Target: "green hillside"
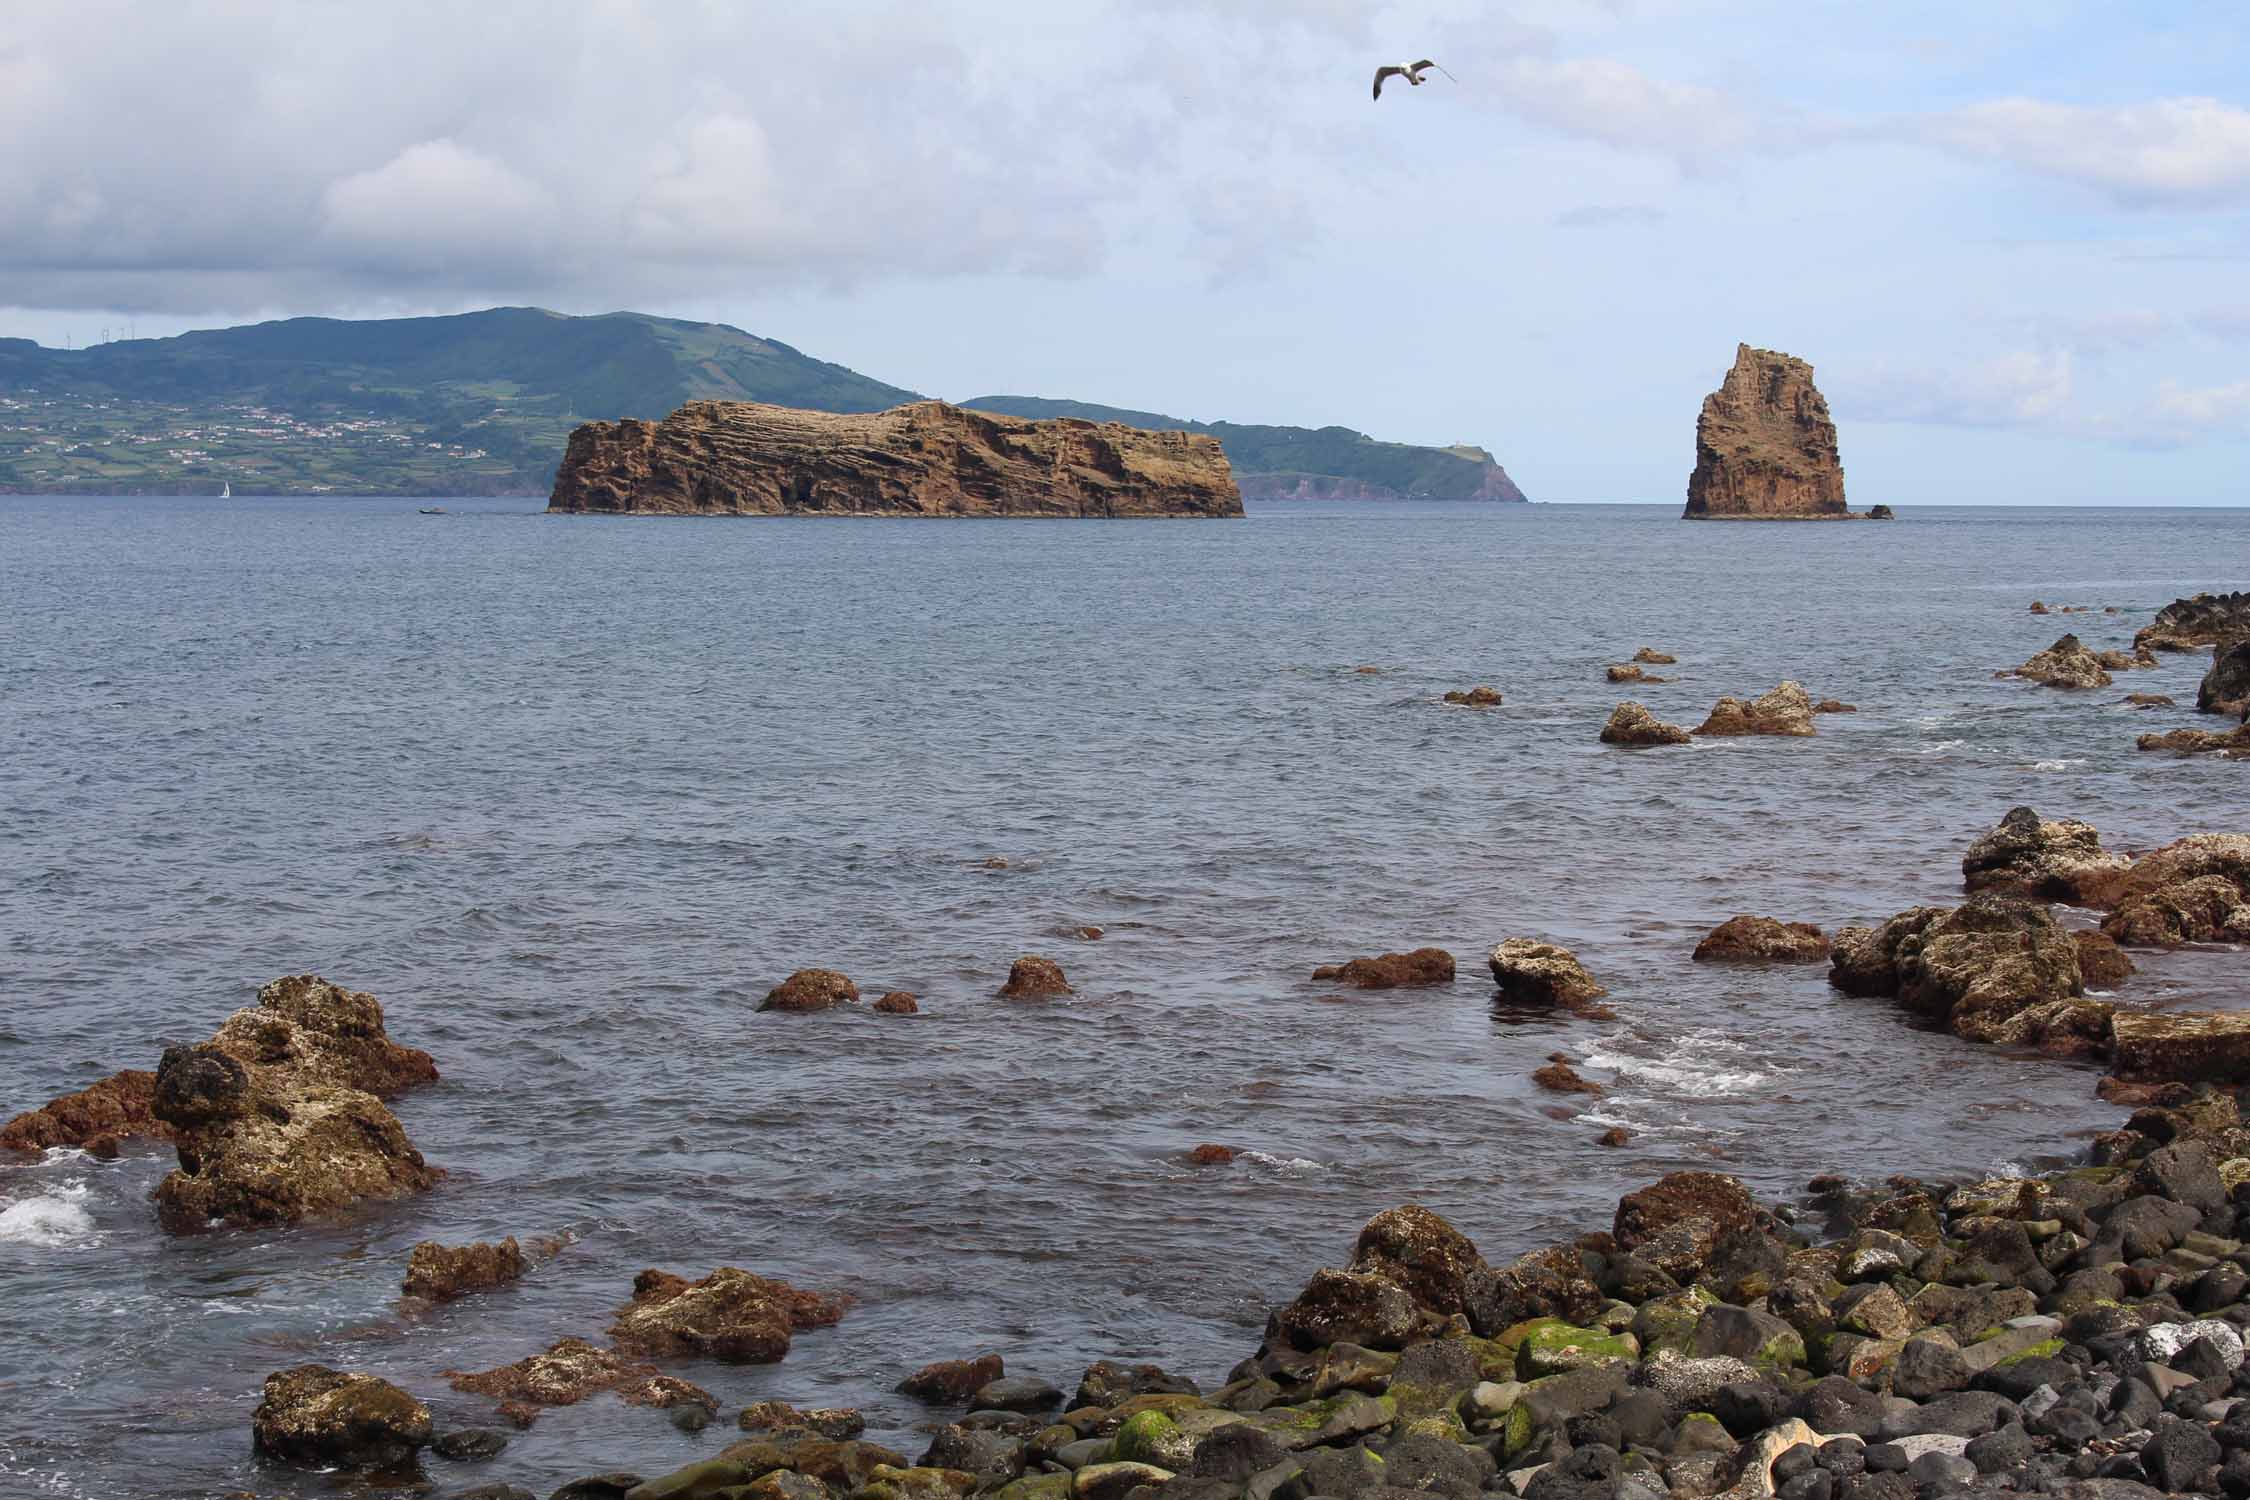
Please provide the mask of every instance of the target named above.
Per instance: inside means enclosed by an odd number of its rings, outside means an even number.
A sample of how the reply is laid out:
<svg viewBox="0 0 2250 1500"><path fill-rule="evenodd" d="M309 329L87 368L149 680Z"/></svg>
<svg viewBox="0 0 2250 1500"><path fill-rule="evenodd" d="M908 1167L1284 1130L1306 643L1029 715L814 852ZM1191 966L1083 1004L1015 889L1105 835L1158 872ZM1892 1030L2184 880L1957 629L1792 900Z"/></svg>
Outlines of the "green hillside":
<svg viewBox="0 0 2250 1500"><path fill-rule="evenodd" d="M571 428L588 419L659 418L691 398L755 400L835 411L881 410L916 395L731 328L627 313L576 318L529 308L501 308L459 316L366 321L307 318L58 352L19 339L0 340L0 492L207 492L227 482L238 493L545 493Z"/></svg>
<svg viewBox="0 0 2250 1500"><path fill-rule="evenodd" d="M297 319L64 351L0 337L0 493L234 493L471 495L547 493L570 431L585 420L663 417L690 399L752 400L835 412L878 411L918 396L731 327L627 313L573 317L532 308L502 308L455 316L382 320ZM1221 440L1247 497L1524 499L1486 451L1383 443L1341 426L1317 429L1202 422L1074 402L994 396L963 404L1029 417L1074 416L1209 433Z"/></svg>
<svg viewBox="0 0 2250 1500"><path fill-rule="evenodd" d="M1030 418L1073 417L1161 429L1181 429L1219 438L1246 497L1482 499L1519 502L1527 499L1485 449L1464 445L1442 448L1383 442L1343 426L1311 428L1194 421L1155 413L1073 401L1011 396L988 396L961 403L974 408Z"/></svg>

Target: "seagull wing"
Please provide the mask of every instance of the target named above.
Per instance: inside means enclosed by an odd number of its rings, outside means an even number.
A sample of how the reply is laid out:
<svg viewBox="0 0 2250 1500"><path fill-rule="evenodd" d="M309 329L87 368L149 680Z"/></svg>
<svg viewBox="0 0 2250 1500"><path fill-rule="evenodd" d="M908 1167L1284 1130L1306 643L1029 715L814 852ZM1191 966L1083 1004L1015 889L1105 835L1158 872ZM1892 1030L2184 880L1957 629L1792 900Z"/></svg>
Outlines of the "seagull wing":
<svg viewBox="0 0 2250 1500"><path fill-rule="evenodd" d="M1458 82L1457 78L1441 65L1430 59L1424 59L1413 64L1413 70L1418 73L1422 71L1434 68L1452 81Z"/></svg>
<svg viewBox="0 0 2250 1500"><path fill-rule="evenodd" d="M1378 68L1374 76L1373 91L1373 98L1379 100L1382 86L1386 79L1393 76L1405 76L1409 69L1394 65L1387 65Z"/></svg>

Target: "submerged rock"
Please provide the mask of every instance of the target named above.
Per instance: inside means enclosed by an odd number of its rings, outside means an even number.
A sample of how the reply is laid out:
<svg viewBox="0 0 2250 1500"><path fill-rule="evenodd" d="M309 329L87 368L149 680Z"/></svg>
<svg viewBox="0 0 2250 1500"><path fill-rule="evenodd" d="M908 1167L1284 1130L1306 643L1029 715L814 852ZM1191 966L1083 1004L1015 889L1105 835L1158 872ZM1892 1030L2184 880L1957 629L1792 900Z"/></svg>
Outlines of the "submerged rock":
<svg viewBox="0 0 2250 1500"><path fill-rule="evenodd" d="M1691 738L1684 728L1657 720L1645 706L1633 700L1626 700L1617 705L1599 737L1603 743L1634 747L1686 744Z"/></svg>
<svg viewBox="0 0 2250 1500"><path fill-rule="evenodd" d="M2077 930L2071 934L2077 948L2081 978L2086 987L2111 990L2131 976L2136 970L2132 961L2112 938L2098 931Z"/></svg>
<svg viewBox="0 0 2250 1500"><path fill-rule="evenodd" d="M1003 998L1017 999L1038 998L1068 994L1073 992L1060 965L1050 959L1035 955L1027 955L1016 959L1007 980L999 992Z"/></svg>
<svg viewBox="0 0 2250 1500"><path fill-rule="evenodd" d="M2167 604L2135 637L2135 647L2155 650L2188 651L2250 639L2250 590L2225 594L2202 593Z"/></svg>
<svg viewBox="0 0 2250 1500"><path fill-rule="evenodd" d="M1963 881L1967 890L2011 892L2034 898L2083 905L2099 904L2132 861L2104 850L2094 825L2076 820L2043 820L2027 805L2011 809L1996 827L1973 841L1962 860Z"/></svg>
<svg viewBox="0 0 2250 1500"><path fill-rule="evenodd" d="M1632 660L1637 663L1653 665L1675 665L1678 659L1674 656L1644 645L1634 653Z"/></svg>
<svg viewBox="0 0 2250 1500"><path fill-rule="evenodd" d="M479 1242L452 1248L433 1241L422 1241L412 1247L402 1289L405 1295L436 1301L450 1301L472 1292L494 1289L520 1280L527 1263L514 1236L497 1243Z"/></svg>
<svg viewBox="0 0 2250 1500"><path fill-rule="evenodd" d="M1830 942L1816 925L1799 922L1784 922L1764 916L1738 915L1718 925L1700 941L1692 956L1695 961L1809 963L1826 961L1830 954Z"/></svg>
<svg viewBox="0 0 2250 1500"><path fill-rule="evenodd" d="M1636 664L1612 664L1605 669L1606 680L1612 683L1640 681L1647 677L1642 667ZM1659 681L1663 679L1649 679Z"/></svg>
<svg viewBox="0 0 2250 1500"><path fill-rule="evenodd" d="M632 1300L620 1309L609 1334L621 1351L659 1357L692 1356L738 1363L772 1363L786 1356L794 1333L834 1325L849 1305L844 1297L807 1291L733 1267L722 1267L696 1283L660 1270L645 1270L636 1278Z"/></svg>
<svg viewBox="0 0 2250 1500"><path fill-rule="evenodd" d="M876 1014L912 1015L919 1013L918 999L912 992L894 991L885 994L876 1000L871 1008Z"/></svg>
<svg viewBox="0 0 2250 1500"><path fill-rule="evenodd" d="M428 1408L396 1386L370 1375L344 1372L316 1364L305 1364L266 1376L262 1398L252 1418L254 1446L262 1455L299 1467L384 1471L411 1465L417 1453L431 1442L434 1427Z"/></svg>
<svg viewBox="0 0 2250 1500"><path fill-rule="evenodd" d="M181 1234L217 1220L238 1227L291 1222L365 1200L398 1197L433 1186L442 1174L427 1165L380 1097L436 1077L428 1054L392 1044L384 1030L381 1006L371 995L343 990L311 974L275 980L260 991L258 1005L233 1014L206 1044L168 1049L156 1075L153 1110L175 1132L180 1164L156 1189L159 1218L166 1230Z"/></svg>
<svg viewBox="0 0 2250 1500"><path fill-rule="evenodd" d="M1013 516L1082 517L1163 516L1240 517L1244 511L1229 465L1216 437L1177 431L1159 432L1068 418L1033 421L920 400L879 413L839 414L744 402L694 401L660 421L587 422L572 433L555 480L549 511L611 514Z"/></svg>
<svg viewBox="0 0 2250 1500"><path fill-rule="evenodd" d="M1480 707L1500 706L1504 699L1499 691L1489 686L1479 685L1465 691L1454 690L1444 693L1444 701L1453 705Z"/></svg>
<svg viewBox="0 0 2250 1500"><path fill-rule="evenodd" d="M1697 462L1689 482L1684 518L1841 518L1848 515L1835 430L1826 402L1814 385L1812 365L1791 356L1742 344L1719 389L1705 398L1697 425Z"/></svg>
<svg viewBox="0 0 2250 1500"><path fill-rule="evenodd" d="M1514 1004L1571 1007L1598 999L1608 994L1568 948L1527 938L1510 938L1492 948L1488 961L1503 999Z"/></svg>
<svg viewBox="0 0 2250 1500"><path fill-rule="evenodd" d="M2084 646L2074 634L2065 634L2049 647L2038 653L2007 675L2025 678L2046 686L2065 689L2086 689L2111 686L2113 680L2095 653Z"/></svg>
<svg viewBox="0 0 2250 1500"><path fill-rule="evenodd" d="M2143 734L2136 739L2136 749L2143 751L2166 751L2183 755L2217 754L2226 759L2250 759L2250 724L2230 731L2176 730L2161 734Z"/></svg>
<svg viewBox="0 0 2250 1500"><path fill-rule="evenodd" d="M1785 680L1775 689L1749 702L1728 695L1718 699L1706 721L1692 732L1697 735L1714 737L1763 735L1800 737L1816 735L1811 699L1797 682Z"/></svg>
<svg viewBox="0 0 2250 1500"><path fill-rule="evenodd" d="M1314 970L1312 978L1317 981L1331 981L1369 989L1378 989L1449 984L1456 979L1456 964L1452 954L1440 948L1425 947L1408 952L1356 958L1339 965L1326 965Z"/></svg>
<svg viewBox="0 0 2250 1500"><path fill-rule="evenodd" d="M860 993L855 983L841 972L827 969L814 968L796 971L770 991L758 1007L760 1011L807 1012L825 1010L843 1004L859 1002Z"/></svg>
<svg viewBox="0 0 2250 1500"><path fill-rule="evenodd" d="M1228 1165L1234 1161L1238 1153L1234 1148L1212 1143L1196 1145L1189 1153L1189 1162L1197 1167Z"/></svg>
<svg viewBox="0 0 2250 1500"><path fill-rule="evenodd" d="M2127 1081L2216 1082L2234 1086L2250 1083L2250 1010L2207 1013L2119 1011L2114 1019L2113 1074Z"/></svg>
<svg viewBox="0 0 2250 1500"><path fill-rule="evenodd" d="M496 1398L515 1410L526 1425L540 1408L572 1405L601 1392L613 1392L628 1405L663 1408L698 1404L715 1413L718 1401L700 1388L658 1370L654 1364L633 1361L581 1339L564 1338L544 1352L483 1372L444 1371L445 1378L456 1391Z"/></svg>
<svg viewBox="0 0 2250 1500"><path fill-rule="evenodd" d="M1535 1085L1547 1091L1570 1094L1602 1095L1605 1091L1601 1085L1582 1077L1569 1062L1558 1055L1532 1073L1531 1078Z"/></svg>

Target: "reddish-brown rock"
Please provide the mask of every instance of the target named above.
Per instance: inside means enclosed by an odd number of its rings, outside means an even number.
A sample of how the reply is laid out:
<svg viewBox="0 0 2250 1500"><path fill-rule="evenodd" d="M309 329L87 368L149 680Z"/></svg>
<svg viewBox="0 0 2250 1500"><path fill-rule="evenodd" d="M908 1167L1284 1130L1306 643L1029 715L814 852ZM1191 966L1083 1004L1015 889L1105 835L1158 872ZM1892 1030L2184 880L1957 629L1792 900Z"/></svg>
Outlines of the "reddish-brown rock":
<svg viewBox="0 0 2250 1500"><path fill-rule="evenodd" d="M1465 691L1448 691L1442 696L1446 703L1459 706L1486 707L1501 706L1504 697L1498 690L1486 685L1480 685Z"/></svg>
<svg viewBox="0 0 2250 1500"><path fill-rule="evenodd" d="M813 968L796 971L779 985L772 989L758 1007L760 1011L810 1012L828 1009L841 1004L856 1003L860 997L857 985L841 972L827 969Z"/></svg>
<svg viewBox="0 0 2250 1500"><path fill-rule="evenodd" d="M825 1408L803 1409L784 1401L770 1399L751 1404L738 1415L737 1424L741 1430L754 1432L775 1431L810 1432L830 1441L841 1442L856 1438L865 1431L865 1414L854 1408Z"/></svg>
<svg viewBox="0 0 2250 1500"><path fill-rule="evenodd" d="M1122 517L1243 515L1240 496L1219 441L1207 435L1152 431L1068 418L1033 421L922 401L871 414L836 414L761 404L703 401L686 404L663 420L586 423L573 431L550 498L550 512L626 514Z"/></svg>
<svg viewBox="0 0 2250 1500"><path fill-rule="evenodd" d="M2130 693L2125 696L2124 702L2137 708L2146 709L2176 706L2173 698L2167 695L2150 693Z"/></svg>
<svg viewBox="0 0 2250 1500"><path fill-rule="evenodd" d="M522 1278L527 1262L514 1236L497 1243L479 1242L452 1248L433 1241L421 1241L412 1248L402 1289L405 1295L436 1301L450 1301L472 1292L498 1288Z"/></svg>
<svg viewBox="0 0 2250 1500"><path fill-rule="evenodd" d="M1676 664L1677 657L1645 646L1636 651L1632 658L1633 662L1652 665L1667 665Z"/></svg>
<svg viewBox="0 0 2250 1500"><path fill-rule="evenodd" d="M1235 1150L1223 1145L1207 1143L1196 1146L1189 1154L1190 1163L1198 1167L1226 1165L1233 1162L1237 1154Z"/></svg>
<svg viewBox="0 0 2250 1500"><path fill-rule="evenodd" d="M1794 681L1784 680L1773 690L1749 702L1732 696L1721 696L1706 719L1692 733L1699 736L1724 737L1759 735L1801 737L1816 735L1811 700L1802 687Z"/></svg>
<svg viewBox="0 0 2250 1500"><path fill-rule="evenodd" d="M2199 683L2196 706L2198 711L2250 720L2250 636L2239 640L2213 648L2213 663Z"/></svg>
<svg viewBox="0 0 2250 1500"><path fill-rule="evenodd" d="M1451 952L1433 947L1425 947L1408 952L1356 958L1339 965L1326 965L1314 970L1312 978L1317 981L1330 981L1371 989L1451 984L1456 976L1456 963Z"/></svg>
<svg viewBox="0 0 2250 1500"><path fill-rule="evenodd" d="M1593 1095L1599 1096L1605 1092L1602 1086L1579 1075L1568 1061L1553 1060L1536 1069L1531 1076L1534 1083L1540 1088L1554 1092Z"/></svg>
<svg viewBox="0 0 2250 1500"><path fill-rule="evenodd" d="M1631 1132L1623 1127L1611 1127L1597 1137L1595 1143L1605 1147L1615 1148L1627 1145L1632 1138Z"/></svg>
<svg viewBox="0 0 2250 1500"><path fill-rule="evenodd" d="M1627 747L1647 747L1685 744L1690 742L1689 732L1681 727L1658 720L1645 706L1634 700L1625 700L1618 704L1598 737L1602 742Z"/></svg>
<svg viewBox="0 0 2250 1500"><path fill-rule="evenodd" d="M2098 931L2078 930L2071 934L2077 949L2082 982L2090 989L2113 990L2136 971L2136 966L2111 937Z"/></svg>
<svg viewBox="0 0 2250 1500"><path fill-rule="evenodd" d="M2208 731L2192 729L2180 729L2161 734L2143 734L2136 739L2136 748L2142 751L2165 751L2183 755L2217 754L2228 759L2250 758L2250 723L2236 729L2227 731Z"/></svg>
<svg viewBox="0 0 2250 1500"><path fill-rule="evenodd" d="M2172 947L2198 942L2237 942L2250 940L2250 834L2198 834L2143 855L2117 884L2113 907L2101 930L2125 946Z"/></svg>
<svg viewBox="0 0 2250 1500"><path fill-rule="evenodd" d="M709 1393L683 1380L662 1373L652 1364L633 1361L580 1339L564 1338L542 1353L483 1372L444 1371L454 1390L496 1398L509 1405L520 1425L527 1425L539 1408L573 1405L591 1395L612 1390L627 1404L652 1407L702 1405L715 1413L718 1403Z"/></svg>
<svg viewBox="0 0 2250 1500"><path fill-rule="evenodd" d="M1639 664L1610 664L1605 670L1606 679L1612 683L1619 683L1645 680L1647 675ZM1653 679L1659 681L1663 679Z"/></svg>
<svg viewBox="0 0 2250 1500"><path fill-rule="evenodd" d="M2099 833L2093 825L2074 819L2042 820L2031 807L2012 808L1995 827L1974 840L1962 858L1963 884L1970 891L1994 890L2081 905L2104 904L2105 895L2130 866L2131 860L2103 849Z"/></svg>
<svg viewBox="0 0 2250 1500"><path fill-rule="evenodd" d="M987 1353L971 1359L939 1361L926 1366L903 1379L896 1388L899 1392L930 1404L954 1405L966 1402L976 1391L1005 1374L1003 1358L995 1353Z"/></svg>
<svg viewBox="0 0 2250 1500"><path fill-rule="evenodd" d="M0 1128L0 1148L35 1151L55 1147L81 1148L101 1157L115 1157L120 1142L134 1137L166 1141L173 1139L172 1128L153 1114L156 1074L129 1068L79 1091L56 1098L40 1108L17 1115Z"/></svg>
<svg viewBox="0 0 2250 1500"><path fill-rule="evenodd" d="M1697 461L1688 486L1685 518L1844 518L1849 516L1835 430L1826 402L1814 385L1812 365L1787 355L1742 344L1719 389L1705 398L1697 426Z"/></svg>
<svg viewBox="0 0 2250 1500"><path fill-rule="evenodd" d="M324 1469L399 1470L412 1465L416 1453L433 1439L433 1421L427 1407L402 1390L374 1376L307 1364L269 1375L263 1383L262 1399L252 1416L253 1446L262 1455L295 1466Z"/></svg>
<svg viewBox="0 0 2250 1500"><path fill-rule="evenodd" d="M1718 925L1700 941L1693 954L1694 961L1808 963L1827 961L1831 944L1818 926L1800 922L1786 922L1763 916L1738 915Z"/></svg>
<svg viewBox="0 0 2250 1500"><path fill-rule="evenodd" d="M914 994L902 991L893 991L883 995L871 1006L874 1012L884 1014L907 1015L917 1014L919 1010L918 999Z"/></svg>
<svg viewBox="0 0 2250 1500"><path fill-rule="evenodd" d="M1003 998L1017 999L1038 998L1072 993L1072 989L1060 965L1050 959L1036 955L1025 955L1014 962L1007 980L999 992Z"/></svg>
<svg viewBox="0 0 2250 1500"><path fill-rule="evenodd" d="M1858 712L1857 706L1830 698L1820 700L1812 705L1811 711L1816 714L1842 714Z"/></svg>
<svg viewBox="0 0 2250 1500"><path fill-rule="evenodd" d="M695 1356L737 1363L773 1363L787 1355L793 1334L835 1324L849 1305L845 1297L800 1290L786 1283L731 1267L722 1267L697 1283L660 1270L645 1270L636 1278L632 1300L620 1309L609 1334L621 1352L657 1357Z"/></svg>

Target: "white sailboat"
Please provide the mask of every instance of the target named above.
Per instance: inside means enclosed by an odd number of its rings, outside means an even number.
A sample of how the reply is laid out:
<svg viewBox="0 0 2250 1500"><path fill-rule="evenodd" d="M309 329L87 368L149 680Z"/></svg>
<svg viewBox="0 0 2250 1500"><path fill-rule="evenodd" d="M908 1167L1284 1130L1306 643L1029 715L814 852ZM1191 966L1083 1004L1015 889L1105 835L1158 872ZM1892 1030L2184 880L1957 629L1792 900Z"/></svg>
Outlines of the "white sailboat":
<svg viewBox="0 0 2250 1500"><path fill-rule="evenodd" d="M223 482L221 498L231 498L231 482Z"/></svg>

